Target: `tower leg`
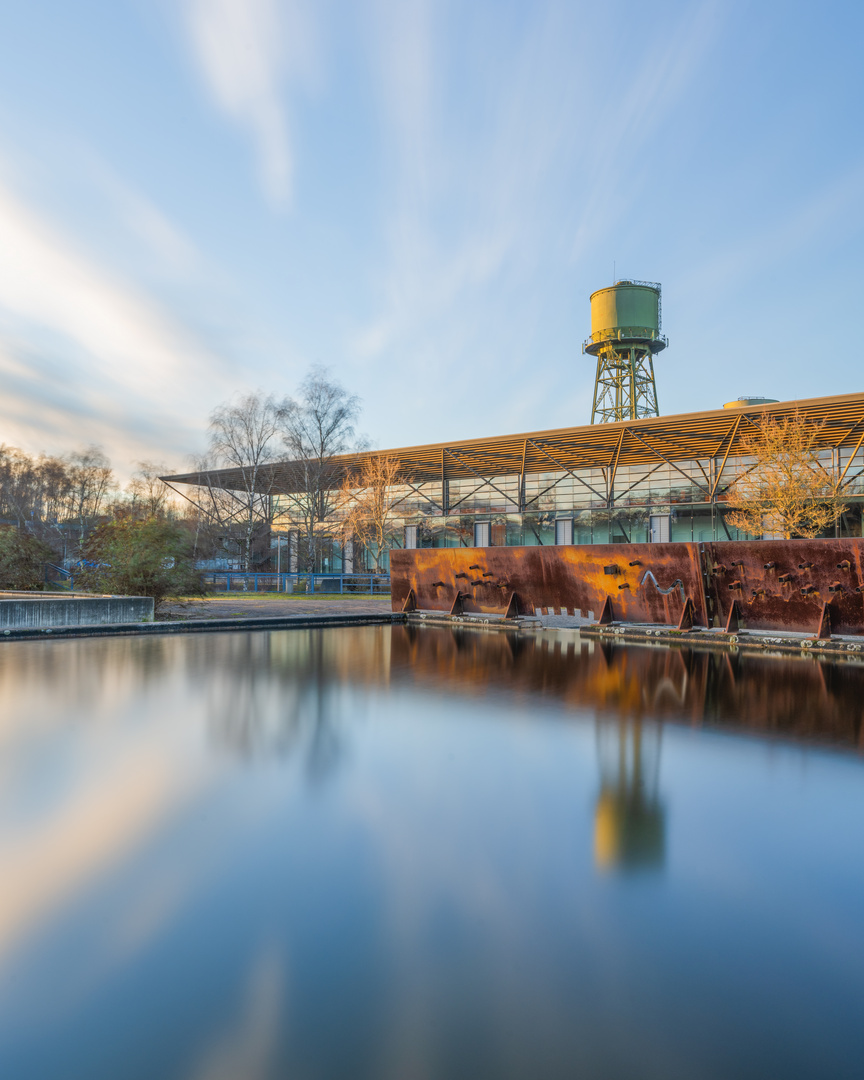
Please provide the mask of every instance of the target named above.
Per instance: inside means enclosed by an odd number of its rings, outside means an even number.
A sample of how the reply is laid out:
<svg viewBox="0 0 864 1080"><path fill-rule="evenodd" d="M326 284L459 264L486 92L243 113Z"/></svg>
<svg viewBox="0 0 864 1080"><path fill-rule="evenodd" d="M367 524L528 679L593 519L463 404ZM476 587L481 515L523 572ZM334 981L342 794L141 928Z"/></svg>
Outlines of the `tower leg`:
<svg viewBox="0 0 864 1080"><path fill-rule="evenodd" d="M651 349L646 345L623 346L611 343L602 347L597 355L597 367L591 420L592 424L635 419L658 415L657 396Z"/></svg>

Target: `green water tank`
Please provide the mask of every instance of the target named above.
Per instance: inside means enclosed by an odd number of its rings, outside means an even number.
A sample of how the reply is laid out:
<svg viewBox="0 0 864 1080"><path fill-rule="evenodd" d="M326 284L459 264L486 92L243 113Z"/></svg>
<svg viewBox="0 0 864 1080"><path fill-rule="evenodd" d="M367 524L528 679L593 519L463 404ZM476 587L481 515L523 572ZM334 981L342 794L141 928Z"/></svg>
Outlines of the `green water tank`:
<svg viewBox="0 0 864 1080"><path fill-rule="evenodd" d="M667 346L667 340L661 335L661 293L659 284L621 280L611 286L596 291L590 295L592 331L591 336L584 346L585 352L596 353L605 344L612 342L647 344L653 354Z"/></svg>

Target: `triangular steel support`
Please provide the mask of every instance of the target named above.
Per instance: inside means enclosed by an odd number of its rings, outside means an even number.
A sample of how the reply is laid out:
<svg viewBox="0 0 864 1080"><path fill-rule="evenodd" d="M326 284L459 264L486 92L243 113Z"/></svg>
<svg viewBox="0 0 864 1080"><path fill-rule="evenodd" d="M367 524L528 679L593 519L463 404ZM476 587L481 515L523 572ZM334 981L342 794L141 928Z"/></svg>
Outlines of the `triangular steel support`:
<svg viewBox="0 0 864 1080"><path fill-rule="evenodd" d="M733 634L739 631L741 624L741 618L739 606L737 600L733 600L726 621L724 633Z"/></svg>
<svg viewBox="0 0 864 1080"><path fill-rule="evenodd" d="M695 608L692 599L688 596L685 601L677 627L677 631L684 631L691 630L693 626L695 614Z"/></svg>
<svg viewBox="0 0 864 1080"><path fill-rule="evenodd" d="M508 601L504 616L505 619L514 619L519 617L519 606L517 594L511 591Z"/></svg>

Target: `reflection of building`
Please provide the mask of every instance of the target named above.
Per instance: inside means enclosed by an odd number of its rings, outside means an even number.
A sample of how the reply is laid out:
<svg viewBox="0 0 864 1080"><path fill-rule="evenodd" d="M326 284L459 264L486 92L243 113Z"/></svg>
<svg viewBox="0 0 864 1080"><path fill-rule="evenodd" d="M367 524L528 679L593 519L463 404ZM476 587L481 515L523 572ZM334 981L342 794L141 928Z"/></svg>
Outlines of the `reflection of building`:
<svg viewBox="0 0 864 1080"><path fill-rule="evenodd" d="M597 741L601 783L595 814L595 861L603 870L615 867L626 869L657 867L662 865L664 853L664 812L657 796L661 735L659 722L637 719L599 720L597 728Z"/></svg>
<svg viewBox="0 0 864 1080"><path fill-rule="evenodd" d="M861 535L864 491L864 393L794 402L750 404L676 416L654 416L618 422L411 447L379 452L398 459L403 480L395 489L393 545L439 547L627 542L702 541L736 539L738 534L724 523L725 493L743 463L738 454L740 440L764 416L788 416L797 411L823 426L818 433L821 463L833 478L850 482L849 508L839 523L839 535ZM274 525L283 536L282 569L297 569L297 532L292 523L291 470L277 464L271 466ZM352 563L350 545L342 545L338 520L332 520L332 540L320 546L319 567L338 572ZM243 478L239 469L171 477L173 483L243 489ZM347 455L335 461L333 485L340 484L345 472L358 467L365 455ZM353 569L359 570L360 552L354 552Z"/></svg>

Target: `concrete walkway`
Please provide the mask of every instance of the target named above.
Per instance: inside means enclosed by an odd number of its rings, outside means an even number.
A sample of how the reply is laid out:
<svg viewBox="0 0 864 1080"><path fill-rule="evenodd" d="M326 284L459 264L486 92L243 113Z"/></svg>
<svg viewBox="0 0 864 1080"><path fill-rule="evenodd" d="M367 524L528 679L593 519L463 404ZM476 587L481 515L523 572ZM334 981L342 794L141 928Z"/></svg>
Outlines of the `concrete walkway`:
<svg viewBox="0 0 864 1080"><path fill-rule="evenodd" d="M221 619L232 618L273 618L291 616L326 615L378 615L389 614L391 610L391 596L343 595L277 596L273 595L225 593L181 603L165 604L160 611L159 620Z"/></svg>

